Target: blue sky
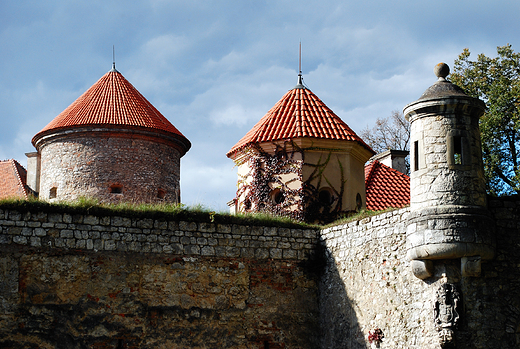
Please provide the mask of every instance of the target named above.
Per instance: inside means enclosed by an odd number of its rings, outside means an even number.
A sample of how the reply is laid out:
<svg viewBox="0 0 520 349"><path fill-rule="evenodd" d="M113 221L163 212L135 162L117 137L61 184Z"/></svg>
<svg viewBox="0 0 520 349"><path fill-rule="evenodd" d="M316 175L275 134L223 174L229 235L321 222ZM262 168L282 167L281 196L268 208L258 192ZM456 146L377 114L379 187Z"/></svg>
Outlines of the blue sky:
<svg viewBox="0 0 520 349"><path fill-rule="evenodd" d="M15 159L26 166L25 153L32 151L31 138L111 68L113 44L115 48L117 69L192 142L192 148L181 160L181 195L183 203L190 205L200 204L218 210L227 210L226 202L234 197L237 179L234 164L225 154L283 95L297 83L299 42L302 41L302 68L306 85L357 133L373 125L378 117L385 117L417 99L427 87L434 83L433 67L441 61L451 65L466 46L475 56L479 53L495 56L496 47L509 43L519 52L520 2L516 1L353 1L245 1L170 1L166 0L134 1L50 1L0 0L0 159Z"/></svg>

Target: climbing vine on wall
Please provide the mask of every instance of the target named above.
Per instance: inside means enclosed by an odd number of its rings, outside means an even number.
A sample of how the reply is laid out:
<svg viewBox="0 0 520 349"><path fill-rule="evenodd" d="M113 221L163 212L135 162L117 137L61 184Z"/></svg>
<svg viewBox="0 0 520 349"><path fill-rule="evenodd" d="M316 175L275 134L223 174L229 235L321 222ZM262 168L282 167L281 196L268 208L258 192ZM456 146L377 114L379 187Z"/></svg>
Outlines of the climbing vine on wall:
<svg viewBox="0 0 520 349"><path fill-rule="evenodd" d="M331 222L347 212L342 211L342 199L346 180L341 162L338 158L341 179L339 188L335 188L324 174L325 168L330 164L332 157L332 150L323 153L316 164L305 163L305 152L319 149L314 147L302 148L292 141L287 141L282 144L273 143L275 149L274 154L270 154L257 144L251 145L244 160L249 162L249 172L243 175L239 180L236 199L243 198L243 210L266 212L277 215L288 216L301 221L323 223ZM309 177L303 182L303 166L312 166L312 171ZM300 182L301 185L290 186L295 182ZM322 193L325 186L328 193Z"/></svg>

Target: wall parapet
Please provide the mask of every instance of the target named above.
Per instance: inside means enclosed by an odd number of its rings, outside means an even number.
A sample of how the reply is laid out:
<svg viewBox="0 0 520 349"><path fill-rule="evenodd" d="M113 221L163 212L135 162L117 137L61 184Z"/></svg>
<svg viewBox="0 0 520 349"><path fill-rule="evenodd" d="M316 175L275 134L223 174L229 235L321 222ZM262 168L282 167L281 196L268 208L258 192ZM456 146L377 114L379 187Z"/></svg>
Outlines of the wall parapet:
<svg viewBox="0 0 520 349"><path fill-rule="evenodd" d="M0 245L16 245L37 248L50 248L97 251L180 254L190 256L272 259L287 259L304 260L311 254L318 239L319 230L314 228L291 228L196 222L177 220L160 220L148 218L130 218L122 216L104 216L63 213L25 212L8 209L0 209Z"/></svg>
<svg viewBox="0 0 520 349"><path fill-rule="evenodd" d="M321 232L321 237L326 243L327 248L332 250L343 249L348 249L365 245L373 239L382 238L405 232L404 225L396 225L399 223L405 223L409 218L409 207L398 209L339 225L323 229ZM396 231L396 229L402 229L402 231Z"/></svg>

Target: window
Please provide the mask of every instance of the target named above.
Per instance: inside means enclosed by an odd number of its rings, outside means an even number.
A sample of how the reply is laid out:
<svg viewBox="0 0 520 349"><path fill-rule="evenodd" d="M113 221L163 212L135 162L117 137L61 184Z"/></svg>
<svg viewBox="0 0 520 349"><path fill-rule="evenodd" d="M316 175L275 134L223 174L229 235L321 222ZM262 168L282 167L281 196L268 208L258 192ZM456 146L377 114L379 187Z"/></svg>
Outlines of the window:
<svg viewBox="0 0 520 349"><path fill-rule="evenodd" d="M454 163L456 165L462 165L462 137L460 136L455 136L453 137Z"/></svg>
<svg viewBox="0 0 520 349"><path fill-rule="evenodd" d="M52 199L56 198L57 196L57 187L52 187L49 192L49 198Z"/></svg>
<svg viewBox="0 0 520 349"><path fill-rule="evenodd" d="M123 192L123 186L118 184L114 184L110 186L110 193L117 194L122 194Z"/></svg>
<svg viewBox="0 0 520 349"><path fill-rule="evenodd" d="M324 206L329 206L333 204L334 198L332 192L330 188L321 188L318 194L318 199L320 204Z"/></svg>
<svg viewBox="0 0 520 349"><path fill-rule="evenodd" d="M357 193L356 198L356 209L358 212L361 208L363 203L362 201L362 198L360 194L361 193Z"/></svg>
<svg viewBox="0 0 520 349"><path fill-rule="evenodd" d="M459 170L466 169L470 169L466 167L471 161L468 153L469 149L468 140L463 130L451 130L447 137L447 157L448 165L453 169L455 168Z"/></svg>
<svg viewBox="0 0 520 349"><path fill-rule="evenodd" d="M270 193L271 199L274 204L279 204L283 202L285 198L284 195L284 193L278 188L276 189L275 189Z"/></svg>
<svg viewBox="0 0 520 349"><path fill-rule="evenodd" d="M414 141L414 148L413 146L414 152L413 151L414 160L414 171L420 170L419 169L419 143L418 141Z"/></svg>
<svg viewBox="0 0 520 349"><path fill-rule="evenodd" d="M157 198L162 199L164 199L166 195L167 192L166 191L162 189L158 189L157 196Z"/></svg>

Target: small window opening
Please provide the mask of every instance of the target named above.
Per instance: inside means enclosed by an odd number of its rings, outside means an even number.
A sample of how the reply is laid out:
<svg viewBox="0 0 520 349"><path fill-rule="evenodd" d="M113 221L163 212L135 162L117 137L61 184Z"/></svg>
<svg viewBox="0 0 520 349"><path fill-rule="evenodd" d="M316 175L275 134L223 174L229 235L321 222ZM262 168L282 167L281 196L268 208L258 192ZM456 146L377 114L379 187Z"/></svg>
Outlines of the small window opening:
<svg viewBox="0 0 520 349"><path fill-rule="evenodd" d="M271 191L271 200L272 200L274 204L279 204L283 202L285 198L284 193L278 188Z"/></svg>
<svg viewBox="0 0 520 349"><path fill-rule="evenodd" d="M318 199L321 205L326 206L330 206L333 202L333 196L331 192L328 188L323 188L325 189L321 189L318 194Z"/></svg>
<svg viewBox="0 0 520 349"><path fill-rule="evenodd" d="M162 189L158 189L157 196L157 198L162 199L164 199L166 195L166 191Z"/></svg>
<svg viewBox="0 0 520 349"><path fill-rule="evenodd" d="M360 194L361 193L357 193L356 198L356 210L359 211L361 209L362 205L362 198Z"/></svg>
<svg viewBox="0 0 520 349"><path fill-rule="evenodd" d="M420 142L416 141L414 143L414 171L420 170L419 169L419 143Z"/></svg>
<svg viewBox="0 0 520 349"><path fill-rule="evenodd" d="M454 136L453 139L454 159L454 164L457 165L462 165L462 137L460 136Z"/></svg>
<svg viewBox="0 0 520 349"><path fill-rule="evenodd" d="M110 193L117 194L122 194L123 190L123 186L121 185L115 184L110 186Z"/></svg>
<svg viewBox="0 0 520 349"><path fill-rule="evenodd" d="M49 198L52 199L56 198L57 196L57 187L52 187L49 192Z"/></svg>

